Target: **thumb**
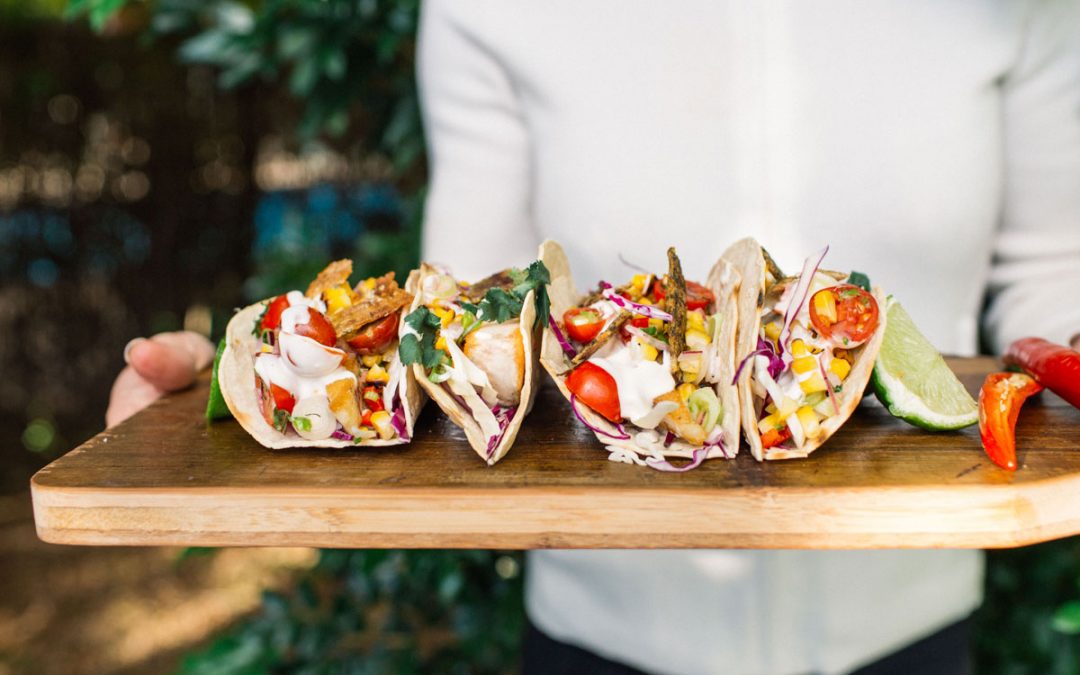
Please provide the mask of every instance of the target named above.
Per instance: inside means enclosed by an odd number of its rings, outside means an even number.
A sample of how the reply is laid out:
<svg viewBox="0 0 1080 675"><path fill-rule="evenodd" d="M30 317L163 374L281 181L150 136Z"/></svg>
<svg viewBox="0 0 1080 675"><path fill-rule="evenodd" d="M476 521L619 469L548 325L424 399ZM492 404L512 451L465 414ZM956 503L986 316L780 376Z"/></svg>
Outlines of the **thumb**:
<svg viewBox="0 0 1080 675"><path fill-rule="evenodd" d="M213 360L214 348L204 336L191 332L159 333L149 339L138 338L130 342L125 349L125 359L135 372L155 387L163 391L173 391L185 388L192 383L198 371L210 364Z"/></svg>

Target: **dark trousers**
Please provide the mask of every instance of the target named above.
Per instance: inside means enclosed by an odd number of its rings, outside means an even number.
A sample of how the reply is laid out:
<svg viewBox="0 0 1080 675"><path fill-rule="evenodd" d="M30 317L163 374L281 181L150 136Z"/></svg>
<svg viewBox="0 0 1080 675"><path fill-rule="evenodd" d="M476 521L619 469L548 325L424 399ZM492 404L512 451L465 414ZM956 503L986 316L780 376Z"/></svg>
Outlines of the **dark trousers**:
<svg viewBox="0 0 1080 675"><path fill-rule="evenodd" d="M973 672L970 654L970 619L965 619L856 671L850 675L969 675ZM530 623L525 638L523 657L523 675L646 675L643 671L603 658L584 649L557 641L543 633Z"/></svg>

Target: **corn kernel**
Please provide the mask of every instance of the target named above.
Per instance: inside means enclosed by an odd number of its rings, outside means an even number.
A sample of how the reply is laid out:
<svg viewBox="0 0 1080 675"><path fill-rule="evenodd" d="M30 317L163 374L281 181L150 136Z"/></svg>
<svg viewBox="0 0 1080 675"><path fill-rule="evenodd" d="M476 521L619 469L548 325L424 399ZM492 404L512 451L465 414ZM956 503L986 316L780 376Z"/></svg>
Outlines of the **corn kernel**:
<svg viewBox="0 0 1080 675"><path fill-rule="evenodd" d="M688 401L690 396L695 392L697 388L694 384L685 383L678 386L677 389L678 392L683 401Z"/></svg>
<svg viewBox="0 0 1080 675"><path fill-rule="evenodd" d="M378 354L373 354L371 355L361 355L361 361L365 367L370 368L380 364L382 360L382 355Z"/></svg>
<svg viewBox="0 0 1080 675"><path fill-rule="evenodd" d="M697 349L709 345L711 342L711 337L702 330L691 329L686 332L686 344L688 348Z"/></svg>
<svg viewBox="0 0 1080 675"><path fill-rule="evenodd" d="M827 386L820 372L816 372L806 379L799 382L800 386L803 392L807 394L813 393L819 391L826 391Z"/></svg>
<svg viewBox="0 0 1080 675"><path fill-rule="evenodd" d="M372 424L381 439L386 440L393 438L395 434L393 427L390 423L391 417L387 411L377 411L372 414L371 419Z"/></svg>
<svg viewBox="0 0 1080 675"><path fill-rule="evenodd" d="M334 314L348 307L352 304L352 297L347 287L338 286L324 290L324 294L329 314Z"/></svg>
<svg viewBox="0 0 1080 675"><path fill-rule="evenodd" d="M803 340L798 339L791 342L791 347L790 347L792 356L797 358L800 357L807 356L809 353Z"/></svg>
<svg viewBox="0 0 1080 675"><path fill-rule="evenodd" d="M851 366L849 362L840 358L833 358L830 364L829 370L834 374L842 381L847 377L851 369Z"/></svg>
<svg viewBox="0 0 1080 675"><path fill-rule="evenodd" d="M637 274L632 277L631 281L632 291L636 294L643 294L645 289L645 284L649 275L643 274Z"/></svg>
<svg viewBox="0 0 1080 675"><path fill-rule="evenodd" d="M791 367L794 372L798 374L803 374L817 370L818 366L817 360L812 356L803 356L793 360Z"/></svg>
<svg viewBox="0 0 1080 675"><path fill-rule="evenodd" d="M665 326L663 320L654 318L650 318L648 321L648 327L656 329L661 329Z"/></svg>
<svg viewBox="0 0 1080 675"><path fill-rule="evenodd" d="M367 371L366 378L366 382L376 382L387 383L389 379L388 371L378 365L371 368Z"/></svg>
<svg viewBox="0 0 1080 675"><path fill-rule="evenodd" d="M774 341L778 340L780 334L782 330L782 326L778 322L774 321L769 323L764 327L764 331L767 338Z"/></svg>

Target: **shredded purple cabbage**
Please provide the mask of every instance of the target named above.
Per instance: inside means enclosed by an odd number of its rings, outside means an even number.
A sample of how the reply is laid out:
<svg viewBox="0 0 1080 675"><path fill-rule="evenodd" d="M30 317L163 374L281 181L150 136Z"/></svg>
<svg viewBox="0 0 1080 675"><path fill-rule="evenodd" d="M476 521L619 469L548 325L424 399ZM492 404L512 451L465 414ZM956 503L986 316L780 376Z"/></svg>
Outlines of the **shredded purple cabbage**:
<svg viewBox="0 0 1080 675"><path fill-rule="evenodd" d="M353 441L354 437L342 429L335 429L335 431L331 434L331 438L348 441Z"/></svg>
<svg viewBox="0 0 1080 675"><path fill-rule="evenodd" d="M653 306L633 302L623 297L616 292L611 285L601 280L602 295L618 307L643 316L669 322L673 321L673 316L669 313L663 311Z"/></svg>
<svg viewBox="0 0 1080 675"><path fill-rule="evenodd" d="M390 424L395 429L400 439L407 441L411 440L410 435L408 432L406 423L404 407L399 405L395 410L390 420Z"/></svg>
<svg viewBox="0 0 1080 675"><path fill-rule="evenodd" d="M571 359L577 355L577 352L565 337L554 318L549 314L548 319L548 323L560 346L566 355Z"/></svg>
<svg viewBox="0 0 1080 675"><path fill-rule="evenodd" d="M688 464L678 467L672 464L666 459L662 460L654 457L648 457L644 460L649 467L662 472L675 472L680 473L689 471L694 469L701 465L708 453L709 447L706 446L693 451L692 460Z"/></svg>
<svg viewBox="0 0 1080 675"><path fill-rule="evenodd" d="M771 342L759 336L756 350L747 355L740 364L732 380L732 385L736 384L743 370L748 363L757 356L767 356L769 359L768 371L771 377L775 378L784 370L784 364L782 359L776 352Z"/></svg>
<svg viewBox="0 0 1080 675"><path fill-rule="evenodd" d="M621 424L614 424L615 428L622 435L615 435L590 423L578 409L577 399L575 394L571 393L570 401L572 410L579 421L593 432L617 440L629 440L631 437L625 430Z"/></svg>
<svg viewBox="0 0 1080 675"><path fill-rule="evenodd" d="M664 448L670 447L671 443L676 439L675 433L668 431L665 437L663 444Z"/></svg>
<svg viewBox="0 0 1080 675"><path fill-rule="evenodd" d="M488 440L486 454L489 459L492 455L504 436L507 429L517 409L516 407L505 407L497 404L492 408L492 412L496 418L500 429L499 434L491 436Z"/></svg>

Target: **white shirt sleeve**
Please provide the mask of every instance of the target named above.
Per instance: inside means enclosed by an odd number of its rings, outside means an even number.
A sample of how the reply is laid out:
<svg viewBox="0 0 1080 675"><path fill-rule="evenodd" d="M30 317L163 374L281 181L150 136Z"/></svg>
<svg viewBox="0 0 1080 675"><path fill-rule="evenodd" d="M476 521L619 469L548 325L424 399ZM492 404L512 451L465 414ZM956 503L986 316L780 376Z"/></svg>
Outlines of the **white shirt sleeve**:
<svg viewBox="0 0 1080 675"><path fill-rule="evenodd" d="M1065 345L1080 329L1080 1L1056 0L1039 4L1027 27L1018 62L1002 83L1005 167L1002 221L990 280L991 302L985 319L993 347L1000 353L1016 338L1035 334Z"/></svg>
<svg viewBox="0 0 1080 675"><path fill-rule="evenodd" d="M484 23L483 7L459 1L426 0L422 4L418 53L418 76L431 172L430 190L426 203L422 241L423 260L452 264L454 273L463 279L476 280L508 266L524 266L534 259L539 241L530 216L530 160L529 139L513 82L502 64L486 49L479 29Z"/></svg>

